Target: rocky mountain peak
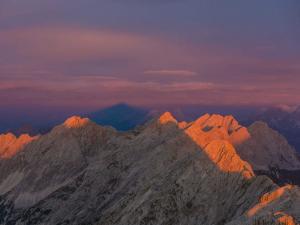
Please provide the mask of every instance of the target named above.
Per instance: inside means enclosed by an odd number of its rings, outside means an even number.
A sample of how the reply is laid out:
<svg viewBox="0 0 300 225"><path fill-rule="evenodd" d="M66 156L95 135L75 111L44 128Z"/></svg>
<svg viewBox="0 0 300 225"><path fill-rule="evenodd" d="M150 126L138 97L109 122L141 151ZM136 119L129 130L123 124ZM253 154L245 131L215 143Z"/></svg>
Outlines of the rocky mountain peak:
<svg viewBox="0 0 300 225"><path fill-rule="evenodd" d="M210 117L210 114L205 114L201 116L192 123L194 123L199 125L203 125Z"/></svg>
<svg viewBox="0 0 300 225"><path fill-rule="evenodd" d="M254 176L254 174L250 164L240 158L231 142L231 137L236 134L228 132L229 129L237 129L237 127L241 127L235 119L231 116L212 115L206 114L197 119L196 121L188 123L184 122L178 122L170 112L166 112L157 119L155 123L151 123L146 126L145 132L143 132L143 142L154 134L158 134L160 138L167 139L176 136L181 135L191 142L204 152L207 157L223 172L233 172L241 174L244 177L248 179Z"/></svg>
<svg viewBox="0 0 300 225"><path fill-rule="evenodd" d="M237 150L242 157L250 162L256 170L268 170L272 168L287 170L300 170L300 162L296 155L296 151L290 146L285 138L280 134L276 131L270 128L266 123L262 122L254 122L248 129L250 137L243 142L236 146Z"/></svg>
<svg viewBox="0 0 300 225"><path fill-rule="evenodd" d="M88 124L91 121L87 118L82 118L79 116L73 116L69 118L64 122L63 126L64 125L67 128L79 128L84 126Z"/></svg>
<svg viewBox="0 0 300 225"><path fill-rule="evenodd" d="M166 112L164 113L159 117L158 122L163 125L169 123L176 123L177 125L177 121L174 117L170 112Z"/></svg>
<svg viewBox="0 0 300 225"><path fill-rule="evenodd" d="M216 114L205 114L193 122L193 124L199 127L205 131L208 131L212 129L219 129L221 128L228 132L228 134L230 134L235 131L239 129L241 127L236 119L231 115L224 116Z"/></svg>
<svg viewBox="0 0 300 225"><path fill-rule="evenodd" d="M216 140L228 141L229 143L233 145L236 150L239 157L249 162L254 170L261 170L268 171L273 168L288 170L296 170L300 169L300 162L296 155L295 151L288 143L284 137L277 132L268 127L267 123L261 122L256 122L248 128L241 126L235 118L231 115L225 116L214 114L205 114L190 124L184 131L200 146L204 149L212 142Z"/></svg>
<svg viewBox="0 0 300 225"><path fill-rule="evenodd" d="M257 121L253 123L249 128L249 129L254 130L256 130L262 132L270 132L268 131L272 130L268 125L268 124L262 121Z"/></svg>
<svg viewBox="0 0 300 225"><path fill-rule="evenodd" d="M187 132L196 139L201 146L204 147L212 140L228 140L231 144L235 145L242 142L250 137L249 136L247 129L241 126L233 116L229 115L230 116L224 116L215 114L209 115L211 114L205 114L193 122L191 122L187 129Z"/></svg>
<svg viewBox="0 0 300 225"><path fill-rule="evenodd" d="M8 132L10 133L2 134L0 134L0 137L2 140L7 139L11 139L9 140L16 139L16 136L12 133Z"/></svg>
<svg viewBox="0 0 300 225"><path fill-rule="evenodd" d="M35 140L39 137L37 136L31 137L31 136L27 134L23 134L18 137L11 133L6 133L8 134L1 134L0 137L0 159L3 158L8 158L12 157L19 152L28 144L34 140Z"/></svg>

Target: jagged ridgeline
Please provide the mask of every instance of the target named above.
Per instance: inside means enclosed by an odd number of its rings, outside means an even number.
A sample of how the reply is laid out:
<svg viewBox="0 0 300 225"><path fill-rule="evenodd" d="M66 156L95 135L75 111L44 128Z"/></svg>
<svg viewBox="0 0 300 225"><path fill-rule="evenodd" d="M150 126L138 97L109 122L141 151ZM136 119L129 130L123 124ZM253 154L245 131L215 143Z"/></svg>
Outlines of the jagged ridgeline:
<svg viewBox="0 0 300 225"><path fill-rule="evenodd" d="M243 127L231 116L205 115L192 122L178 122L169 112L131 131L119 132L110 127L99 126L88 119L77 117L70 118L47 134L32 138L27 136L26 141L18 141L17 137L0 136L0 224L21 224L32 225L36 224L115 225L225 225L300 224L300 188L295 185L286 185L278 186L274 181L285 179L286 171L298 172L300 168L300 163L293 150L283 137L262 123L256 123L248 128ZM257 176L259 172L270 176Z"/></svg>

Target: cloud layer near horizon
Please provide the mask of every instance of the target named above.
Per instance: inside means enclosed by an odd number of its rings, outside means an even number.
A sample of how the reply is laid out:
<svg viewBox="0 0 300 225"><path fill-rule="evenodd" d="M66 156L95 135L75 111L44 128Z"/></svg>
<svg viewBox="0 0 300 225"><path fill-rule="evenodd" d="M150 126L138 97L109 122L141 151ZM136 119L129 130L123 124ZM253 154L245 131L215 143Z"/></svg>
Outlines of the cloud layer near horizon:
<svg viewBox="0 0 300 225"><path fill-rule="evenodd" d="M127 102L140 105L169 104L281 104L300 104L300 68L299 64L300 50L297 39L300 35L296 28L300 21L295 9L300 6L294 0L283 3L278 0L263 3L256 1L249 3L218 3L211 1L155 1L151 3L144 1L92 1L88 3L81 0L71 1L44 1L30 0L25 3L15 1L3 0L0 10L0 89L1 107L21 106L30 104L63 107L86 107L93 108L120 102Z"/></svg>

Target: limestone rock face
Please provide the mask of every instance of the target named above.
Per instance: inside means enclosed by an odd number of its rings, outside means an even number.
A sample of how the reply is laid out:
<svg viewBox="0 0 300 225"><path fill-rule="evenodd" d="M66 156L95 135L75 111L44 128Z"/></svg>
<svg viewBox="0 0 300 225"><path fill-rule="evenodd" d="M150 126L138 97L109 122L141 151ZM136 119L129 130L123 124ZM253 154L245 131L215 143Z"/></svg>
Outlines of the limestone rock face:
<svg viewBox="0 0 300 225"><path fill-rule="evenodd" d="M231 143L235 148L241 158L250 163L253 169L256 170L269 171L271 167L280 170L300 170L300 163L299 159L296 155L296 151L290 146L284 137L277 132L268 127L264 122L256 122L248 128L242 126L231 116L212 115L206 114L195 121L190 123L186 131L193 139L196 142L204 149L212 140L225 140Z"/></svg>
<svg viewBox="0 0 300 225"><path fill-rule="evenodd" d="M132 131L126 132L118 132L112 128L99 126L87 119L72 117L63 124L56 127L49 133L29 144L20 152L11 158L0 160L0 224L24 224L28 225L41 224L131 225L200 224L211 225L236 224L255 225L257 221L269 220L267 224L276 224L283 221L296 224L300 222L300 192L299 187L293 186L279 187L266 176L255 176L250 164L240 157L234 146L242 141L247 131L231 117L214 116L206 115L191 123L179 122L168 112L160 117Z"/></svg>
<svg viewBox="0 0 300 225"><path fill-rule="evenodd" d="M218 139L219 140L228 140L231 144L235 145L241 143L250 138L250 135L246 128L241 126L232 116L228 116L214 115L205 114L205 115L196 120L197 121L192 122L187 130L188 133L203 147L209 143L210 141Z"/></svg>
<svg viewBox="0 0 300 225"><path fill-rule="evenodd" d="M252 171L252 167L246 162L242 160L236 152L234 148L229 142L225 141L218 140L214 140L206 146L203 150L207 155L210 159L210 160L216 164L221 171L232 173L239 173L246 178L250 179L254 176L254 172Z"/></svg>

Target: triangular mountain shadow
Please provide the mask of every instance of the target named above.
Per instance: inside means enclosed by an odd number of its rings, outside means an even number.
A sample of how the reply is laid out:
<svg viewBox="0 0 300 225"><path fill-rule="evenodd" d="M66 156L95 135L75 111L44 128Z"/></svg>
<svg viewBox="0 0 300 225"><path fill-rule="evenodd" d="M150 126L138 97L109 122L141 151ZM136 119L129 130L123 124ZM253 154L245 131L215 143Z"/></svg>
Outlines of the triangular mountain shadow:
<svg viewBox="0 0 300 225"><path fill-rule="evenodd" d="M139 107L132 106L124 103L120 103L110 107L97 111L87 114L86 116L90 118L90 119L98 124L106 126L106 125L111 126L121 131L126 131L134 128L138 125L140 125L144 123L151 118L152 118L152 116L149 110Z"/></svg>

